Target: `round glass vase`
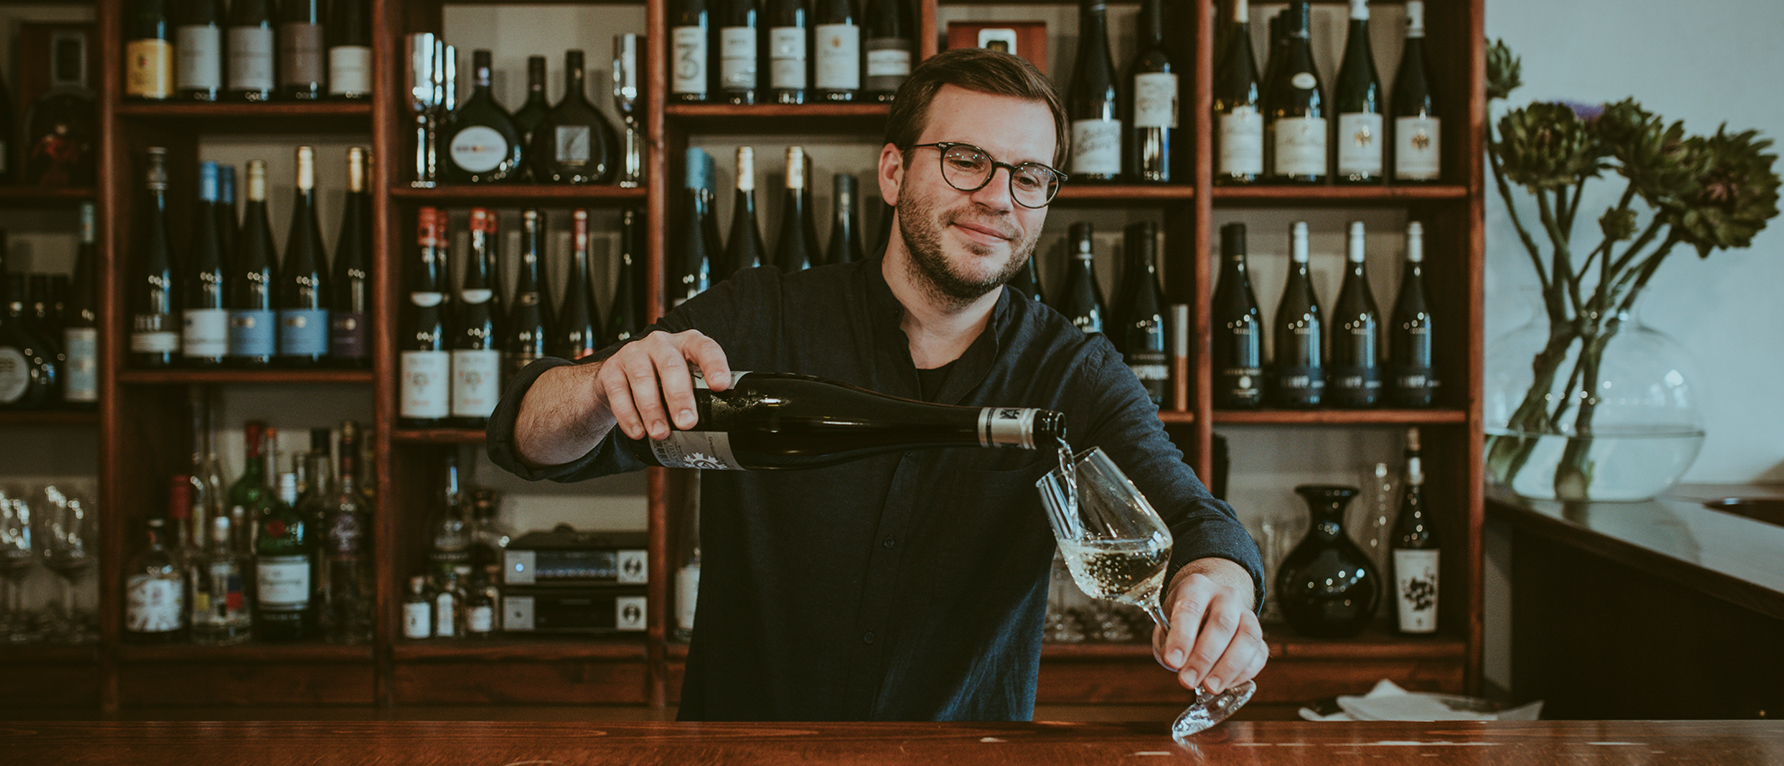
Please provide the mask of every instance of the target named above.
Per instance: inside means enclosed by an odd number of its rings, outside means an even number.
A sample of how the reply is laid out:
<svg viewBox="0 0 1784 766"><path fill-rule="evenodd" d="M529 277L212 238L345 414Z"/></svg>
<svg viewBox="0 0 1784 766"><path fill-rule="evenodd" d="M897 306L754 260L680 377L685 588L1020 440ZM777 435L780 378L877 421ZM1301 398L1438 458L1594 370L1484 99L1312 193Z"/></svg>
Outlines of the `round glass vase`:
<svg viewBox="0 0 1784 766"><path fill-rule="evenodd" d="M1348 486L1300 485L1294 490L1307 502L1311 516L1307 534L1283 560L1274 583L1277 601L1285 620L1294 631L1310 637L1335 638L1354 636L1373 620L1382 591L1382 577L1370 558L1343 532L1344 508L1360 491Z"/></svg>

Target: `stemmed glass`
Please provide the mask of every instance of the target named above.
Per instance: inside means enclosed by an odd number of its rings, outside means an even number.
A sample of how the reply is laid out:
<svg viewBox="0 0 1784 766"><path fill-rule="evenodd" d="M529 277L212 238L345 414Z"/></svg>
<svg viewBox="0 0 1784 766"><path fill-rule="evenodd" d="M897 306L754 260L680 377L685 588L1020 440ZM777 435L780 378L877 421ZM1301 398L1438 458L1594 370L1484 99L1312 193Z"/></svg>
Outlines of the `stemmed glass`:
<svg viewBox="0 0 1784 766"><path fill-rule="evenodd" d="M0 641L19 643L33 641L40 637L32 619L23 609L22 596L23 581L37 557L32 542L31 508L22 491L15 487L0 486L0 575L4 580L4 612L0 614Z"/></svg>
<svg viewBox="0 0 1784 766"><path fill-rule="evenodd" d="M70 644L88 643L97 639L97 633L76 615L76 585L96 561L98 548L96 508L86 497L64 485L50 484L42 488L40 501L35 509L37 525L35 542L46 567L60 576L63 583L62 612L52 629L59 638Z"/></svg>
<svg viewBox="0 0 1784 766"><path fill-rule="evenodd" d="M1089 596L1139 606L1162 628L1152 645L1154 657L1169 670L1178 671L1163 661L1161 647L1170 629L1169 621L1159 602L1173 541L1169 530L1143 495L1100 448L1092 448L1071 457L1072 473L1056 469L1036 481L1060 549L1077 585ZM1250 699L1256 687L1250 680L1213 695L1196 688L1196 701L1173 722L1172 736L1179 741L1222 722Z"/></svg>

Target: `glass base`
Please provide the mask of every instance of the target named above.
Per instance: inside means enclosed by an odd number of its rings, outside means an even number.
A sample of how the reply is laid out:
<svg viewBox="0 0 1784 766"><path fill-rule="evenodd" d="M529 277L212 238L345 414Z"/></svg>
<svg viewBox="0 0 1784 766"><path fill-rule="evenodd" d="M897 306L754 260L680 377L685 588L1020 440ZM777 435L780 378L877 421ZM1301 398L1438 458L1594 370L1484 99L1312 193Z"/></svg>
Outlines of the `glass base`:
<svg viewBox="0 0 1784 766"><path fill-rule="evenodd" d="M1182 713L1172 724L1172 736L1175 741L1181 742L1224 721L1241 707L1246 704L1256 691L1255 683L1248 681L1211 696L1199 691L1197 701Z"/></svg>

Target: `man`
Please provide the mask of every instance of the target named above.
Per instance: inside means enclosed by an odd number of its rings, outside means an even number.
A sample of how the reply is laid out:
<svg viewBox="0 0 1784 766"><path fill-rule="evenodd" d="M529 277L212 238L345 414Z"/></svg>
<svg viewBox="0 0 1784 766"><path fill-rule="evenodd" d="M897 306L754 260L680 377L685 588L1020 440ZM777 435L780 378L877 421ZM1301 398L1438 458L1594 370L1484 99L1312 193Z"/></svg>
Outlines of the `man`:
<svg viewBox="0 0 1784 766"><path fill-rule="evenodd" d="M1103 447L1140 487L1172 528L1175 544L1165 608L1173 617L1165 657L1185 687L1226 688L1256 675L1267 655L1253 610L1262 592L1258 551L1228 507L1209 496L1165 435L1145 392L1104 337L1085 335L1057 313L1002 285L1030 258L1058 180L1065 110L1045 77L1018 57L974 49L945 52L919 65L896 96L876 177L896 222L883 258L786 274L770 268L747 270L671 311L647 335L596 361L541 360L517 377L490 422L490 454L497 463L526 478L567 481L641 468L617 440L666 437L671 427L695 426L690 361L716 392L729 387L731 369L801 372L899 396L951 404L1038 407L1063 411L1074 448ZM1055 546L1034 482L1058 460L1051 453L1008 449L944 449L885 455L809 472L705 472L702 478L702 583L680 712L682 719L1032 719L1049 572Z"/></svg>

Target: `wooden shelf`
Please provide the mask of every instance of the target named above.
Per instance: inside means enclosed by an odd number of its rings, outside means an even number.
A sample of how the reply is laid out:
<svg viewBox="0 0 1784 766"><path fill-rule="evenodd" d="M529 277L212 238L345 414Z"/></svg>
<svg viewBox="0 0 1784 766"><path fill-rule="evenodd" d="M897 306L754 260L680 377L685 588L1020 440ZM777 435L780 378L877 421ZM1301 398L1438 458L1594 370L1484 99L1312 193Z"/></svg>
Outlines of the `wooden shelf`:
<svg viewBox="0 0 1784 766"><path fill-rule="evenodd" d="M486 440L486 432L480 429L437 428L426 429L403 428L392 430L391 437L392 442L442 445L483 444Z"/></svg>
<svg viewBox="0 0 1784 766"><path fill-rule="evenodd" d="M766 133L771 134L797 134L835 132L876 134L882 131L891 105L878 103L779 105L777 104L736 105L722 104L671 104L664 109L668 124L694 133L719 132L730 134Z"/></svg>
<svg viewBox="0 0 1784 766"><path fill-rule="evenodd" d="M99 648L95 645L72 646L58 645L20 644L0 646L0 665L15 664L65 664L98 663Z"/></svg>
<svg viewBox="0 0 1784 766"><path fill-rule="evenodd" d="M462 185L445 185L430 189L395 186L390 189L390 198L440 206L493 206L544 205L556 207L609 206L644 204L649 190L643 186L629 188L609 185L466 184Z"/></svg>
<svg viewBox="0 0 1784 766"><path fill-rule="evenodd" d="M209 369L125 370L118 374L120 382L127 384L369 384L374 380L373 371L365 369L226 369Z"/></svg>
<svg viewBox="0 0 1784 766"><path fill-rule="evenodd" d="M1215 205L1241 206L1345 207L1350 206L1398 206L1419 202L1466 200L1469 196L1469 188L1459 185L1296 186L1292 185L1257 185L1253 186L1215 186L1211 192Z"/></svg>
<svg viewBox="0 0 1784 766"><path fill-rule="evenodd" d="M160 103L129 101L116 105L116 114L123 119L157 123L207 133L370 133L372 104L368 101L262 102L172 102Z"/></svg>
<svg viewBox="0 0 1784 766"><path fill-rule="evenodd" d="M1332 425L1337 426L1462 424L1468 421L1468 411L1457 409L1383 409L1361 410L1331 409L1299 410L1263 409L1259 410L1214 410L1213 421L1216 425L1252 424L1277 425Z"/></svg>
<svg viewBox="0 0 1784 766"><path fill-rule="evenodd" d="M1168 425L1183 425L1192 424L1197 420L1194 411L1188 411L1161 409L1158 413L1159 420Z"/></svg>
<svg viewBox="0 0 1784 766"><path fill-rule="evenodd" d="M1160 203L1189 201L1195 198L1195 186L1184 184L1108 184L1074 183L1069 181L1060 188L1058 195L1052 204L1068 204L1077 202L1100 203Z"/></svg>
<svg viewBox="0 0 1784 766"><path fill-rule="evenodd" d="M5 209L71 207L83 202L93 202L96 198L96 190L91 187L71 187L49 188L30 186L0 185L0 207Z"/></svg>
<svg viewBox="0 0 1784 766"><path fill-rule="evenodd" d="M420 641L400 641L392 647L393 659L397 661L551 661L574 660L632 660L643 661L646 657L646 647L643 638L565 638L501 638L484 640L468 639L457 640L443 639Z"/></svg>
<svg viewBox="0 0 1784 766"><path fill-rule="evenodd" d="M120 644L118 648L118 661L127 663L242 662L372 662L373 650L369 644L348 646L320 643L302 642L289 644L249 643L230 646L213 646L189 644L147 645Z"/></svg>
<svg viewBox="0 0 1784 766"><path fill-rule="evenodd" d="M1318 639L1296 636L1285 624L1271 623L1263 626L1271 658L1404 660L1409 661L1442 660L1462 661L1465 653L1465 643L1462 639L1441 634L1433 637L1416 637L1400 635L1375 624L1355 637L1342 639ZM1154 661L1149 644L1138 642L1123 643L1046 643L1043 649L1043 660L1093 661L1098 660L1142 660L1149 663Z"/></svg>
<svg viewBox="0 0 1784 766"><path fill-rule="evenodd" d="M32 411L0 411L0 426L37 425L66 426L97 426L99 422L97 411L57 410L34 410Z"/></svg>

